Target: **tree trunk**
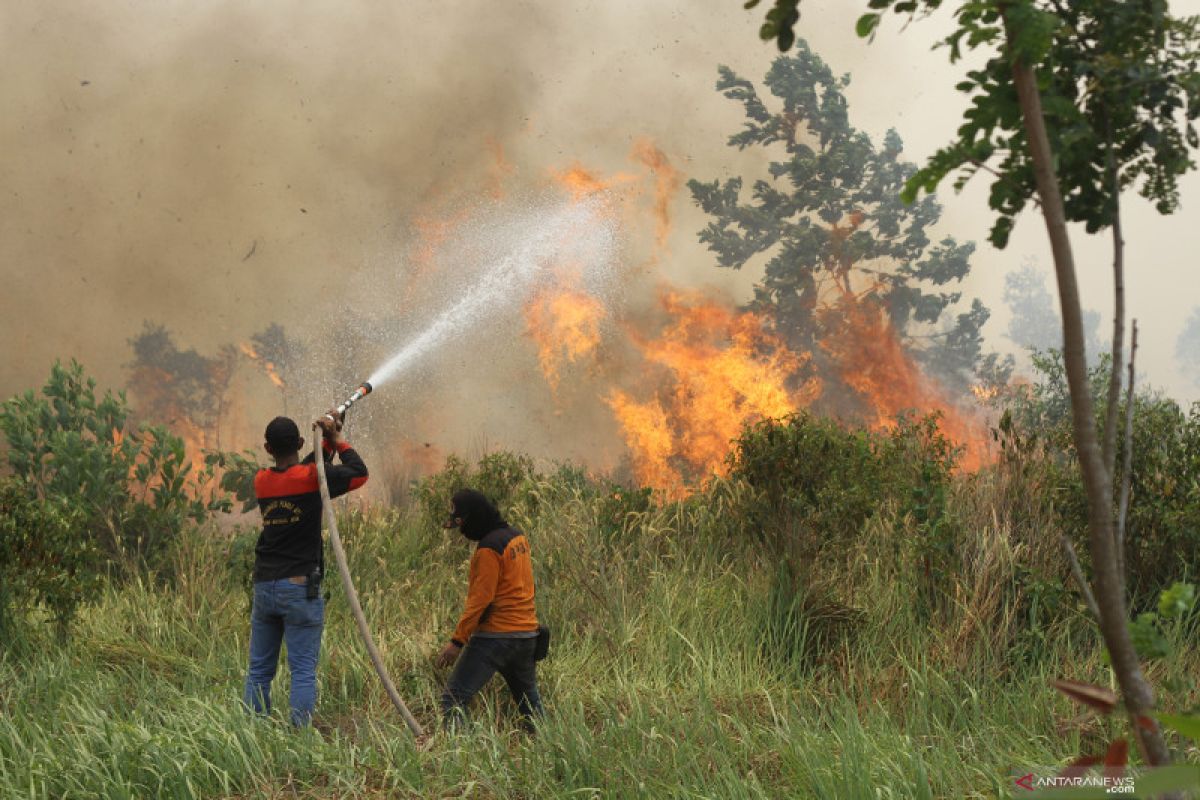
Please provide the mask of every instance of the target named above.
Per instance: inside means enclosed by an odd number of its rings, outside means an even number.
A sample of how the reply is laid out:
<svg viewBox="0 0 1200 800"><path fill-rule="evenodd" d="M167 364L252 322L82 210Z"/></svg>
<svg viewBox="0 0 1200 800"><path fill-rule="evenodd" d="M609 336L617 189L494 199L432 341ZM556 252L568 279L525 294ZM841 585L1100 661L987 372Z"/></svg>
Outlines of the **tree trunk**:
<svg viewBox="0 0 1200 800"><path fill-rule="evenodd" d="M1114 213L1112 222L1114 295L1113 338L1111 344L1112 359L1107 399L1103 460L1111 478L1115 476L1118 406L1120 401L1125 309L1124 278L1124 242L1121 229L1119 187L1110 144L1110 178L1113 193Z"/></svg>
<svg viewBox="0 0 1200 800"><path fill-rule="evenodd" d="M1149 765L1169 764L1170 756L1159 728L1149 715L1154 705L1153 690L1145 678L1129 634L1123 587L1118 570L1114 535L1112 479L1100 448L1088 383L1081 309L1073 255L1068 235L1063 201L1054 168L1034 70L1020 59L1013 56L1012 72L1034 169L1036 185L1052 249L1059 292L1064 336L1063 354L1071 401L1075 442L1087 498L1089 542L1094 574L1095 597L1100 614L1100 627L1134 732ZM1010 54L1015 32L1006 24Z"/></svg>

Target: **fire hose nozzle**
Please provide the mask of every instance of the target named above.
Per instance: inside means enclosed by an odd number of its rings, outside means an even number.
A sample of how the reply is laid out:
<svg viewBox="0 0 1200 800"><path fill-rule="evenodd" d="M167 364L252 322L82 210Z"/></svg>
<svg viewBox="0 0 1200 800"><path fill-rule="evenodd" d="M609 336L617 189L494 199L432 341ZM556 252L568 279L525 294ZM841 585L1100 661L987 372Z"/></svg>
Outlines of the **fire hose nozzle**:
<svg viewBox="0 0 1200 800"><path fill-rule="evenodd" d="M346 411L356 402L370 393L373 389L372 385L368 382L364 381L351 395L348 399L338 406L336 410L338 417L343 417ZM326 414L326 418L337 421L332 415Z"/></svg>

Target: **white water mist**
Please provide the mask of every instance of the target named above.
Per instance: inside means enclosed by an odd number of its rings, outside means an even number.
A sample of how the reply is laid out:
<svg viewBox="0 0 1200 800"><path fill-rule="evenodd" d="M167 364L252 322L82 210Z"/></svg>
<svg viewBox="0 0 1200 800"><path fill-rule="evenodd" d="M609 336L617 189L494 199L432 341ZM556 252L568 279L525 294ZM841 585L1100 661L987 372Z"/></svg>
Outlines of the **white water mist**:
<svg viewBox="0 0 1200 800"><path fill-rule="evenodd" d="M464 230L487 239L487 250L494 254L490 261L444 310L428 322L423 329L373 372L367 381L375 388L403 373L431 353L526 299L541 282L553 275L555 268L570 265L581 270L586 283L593 288L603 286L611 275L616 251L616 237L612 222L605 216L603 197L593 197L574 202L563 200L550 205L540 205L513 215L506 215L475 228L466 223Z"/></svg>

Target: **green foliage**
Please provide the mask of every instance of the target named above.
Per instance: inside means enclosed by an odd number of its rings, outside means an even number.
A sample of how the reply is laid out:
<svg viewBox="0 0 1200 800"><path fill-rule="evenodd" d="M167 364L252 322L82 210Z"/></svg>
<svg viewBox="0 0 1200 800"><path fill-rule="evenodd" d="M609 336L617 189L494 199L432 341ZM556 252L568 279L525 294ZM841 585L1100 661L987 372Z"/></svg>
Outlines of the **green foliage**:
<svg viewBox="0 0 1200 800"><path fill-rule="evenodd" d="M248 602L253 600L253 571L256 555L255 551L260 531L253 529L244 531L239 531L229 538L224 556L227 570L228 584L244 592Z"/></svg>
<svg viewBox="0 0 1200 800"><path fill-rule="evenodd" d="M79 534L86 521L81 511L66 498L56 496L37 498L28 485L14 478L2 478L0 482L0 645L13 639L34 607L41 607L50 615L61 638L65 638L79 608L98 599L104 576L103 559L93 540Z"/></svg>
<svg viewBox="0 0 1200 800"><path fill-rule="evenodd" d="M773 6L766 12L764 24L760 27L760 38L767 40L776 39L781 53L789 50L795 41L794 26L799 22L799 0L774 0ZM761 0L746 0L743 6L747 9L751 9L757 6Z"/></svg>
<svg viewBox="0 0 1200 800"><path fill-rule="evenodd" d="M956 13L957 27L939 43L947 48L951 62L962 60L964 52L986 47L995 52L980 69L969 70L956 88L972 97L954 143L938 151L907 183L904 197L912 202L921 191L932 192L948 174L957 172L956 189L993 159L999 160L988 204L998 215L989 238L998 247L1005 247L1016 216L1035 195L1033 169L1011 73L1013 59L1019 59L1037 71L1042 107L1069 220L1084 222L1090 232L1112 224L1120 191L1132 185L1162 213L1172 213L1178 206L1178 178L1194 166L1189 151L1200 145L1194 122L1200 114L1200 53L1197 17L1171 17L1167 0L1122 3L1097 0L1065 3L1054 0L981 0L964 3ZM868 0L873 12L860 17L856 26L859 36L873 36L883 10L911 17L938 9L943 0ZM763 39L776 39L784 51L791 46L798 14L783 16L776 10L774 20L759 31Z"/></svg>
<svg viewBox="0 0 1200 800"><path fill-rule="evenodd" d="M427 525L438 528L447 519L450 500L454 493L462 489L471 488L478 490L491 500L503 514L509 513L524 497L521 491L535 474L533 461L528 456L498 451L483 456L474 467L454 454L448 457L442 471L421 481L415 491L416 499Z"/></svg>
<svg viewBox="0 0 1200 800"><path fill-rule="evenodd" d="M1169 645L1159 629L1157 615L1152 612L1142 612L1129 625L1130 633L1134 648L1138 655L1144 660L1151 660L1163 658L1171 651Z"/></svg>
<svg viewBox="0 0 1200 800"><path fill-rule="evenodd" d="M761 628L761 647L764 658L771 662L789 666L805 672L827 664L853 642L856 633L864 621L864 613L841 602L832 588L813 580L815 572L797 567L792 561L785 559L779 563L769 585Z"/></svg>
<svg viewBox="0 0 1200 800"><path fill-rule="evenodd" d="M1188 716L1161 714L1156 717L1162 724L1175 731L1196 741L1200 741L1200 717L1194 716Z"/></svg>
<svg viewBox="0 0 1200 800"><path fill-rule="evenodd" d="M610 540L624 533L630 519L647 513L654 507L653 490L648 487L633 488L610 481L604 481L597 489L596 514L597 523L600 532L605 538Z"/></svg>
<svg viewBox="0 0 1200 800"><path fill-rule="evenodd" d="M920 534L916 541L916 548L922 567L918 583L923 607L931 611L937 609L947 596L946 587L951 585L958 572L956 557L956 540L959 532L957 526L947 513L947 493L949 481L948 459L934 458L921 460L918 482L910 490L907 508Z"/></svg>
<svg viewBox="0 0 1200 800"><path fill-rule="evenodd" d="M1158 614L1161 619L1168 620L1174 620L1181 619L1195 607L1196 596L1195 587L1192 583L1177 582L1161 593L1158 605Z"/></svg>
<svg viewBox="0 0 1200 800"><path fill-rule="evenodd" d="M737 513L743 515L745 530L757 537L774 553L793 553L807 559L831 547L844 547L857 537L866 521L888 507L902 507L913 513L930 553L951 548L945 538L951 535L944 516L944 491L957 454L938 429L936 416L918 420L903 419L891 432L879 433L845 427L836 421L803 412L784 419L762 421L747 429L736 442L729 460L730 478L745 482L754 492Z"/></svg>
<svg viewBox="0 0 1200 800"><path fill-rule="evenodd" d="M848 541L858 533L864 522L888 501L889 480L877 451L878 439L864 430L847 429L834 421L803 412L783 420L764 420L747 429L735 444L729 460L729 477L747 483L755 492L745 508L739 508L746 530L776 552L786 552L791 546L800 546L807 555L829 544Z"/></svg>
<svg viewBox="0 0 1200 800"><path fill-rule="evenodd" d="M1129 625L1132 641L1139 656L1147 660L1164 658L1172 652L1172 641L1179 639L1180 628L1187 623L1195 605L1195 585L1178 581L1160 594L1156 610L1140 613Z"/></svg>
<svg viewBox="0 0 1200 800"><path fill-rule="evenodd" d="M205 453L205 466L220 475L219 484L220 489L242 504L241 509L244 514L258 508L254 485L255 476L262 467L254 451L246 450L241 453L236 453L229 451L213 451Z"/></svg>
<svg viewBox="0 0 1200 800"><path fill-rule="evenodd" d="M694 201L712 218L699 237L717 256L719 266L738 269L765 253L764 277L756 288L752 307L769 315L776 331L798 350L820 356L819 341L837 333L836 318L820 314L820 296L831 289L878 304L918 358L941 371L942 377L965 384L981 354L981 328L990 314L979 301L951 319L945 313L962 295L947 288L960 283L969 271L974 246L948 237L934 243L928 236L940 218L941 208L931 196L907 206L899 194L917 168L902 159L903 143L893 129L878 146L850 124L846 94L849 76L837 76L801 39L793 55L775 59L763 82L780 107L773 111L752 83L725 67L719 69L718 91L745 107L744 128L728 140L738 150L756 146L770 152L769 180L756 179L744 200L742 178L688 182Z"/></svg>
<svg viewBox="0 0 1200 800"><path fill-rule="evenodd" d="M228 509L230 503L223 496L198 490L211 482L212 472L193 473L182 441L161 427L143 426L135 431L128 430L128 408L123 394L96 396L95 381L85 376L82 366L74 362L66 369L56 362L39 396L31 390L5 402L0 412L0 428L8 443L7 459L14 476L30 495L43 502L66 504L77 517L73 534L96 545L101 553L127 574L148 567L161 567L170 544L188 521L203 521L211 511Z"/></svg>
<svg viewBox="0 0 1200 800"><path fill-rule="evenodd" d="M602 534L607 482L565 466L528 479L515 494L534 547L539 612L555 629L556 651L538 670L549 716L536 738L521 737L504 682L495 679L473 706L474 729L455 737L435 736L419 751L383 696L335 580L331 584L319 677L318 734L292 732L285 719L259 720L244 714L237 703L245 667L246 597L229 583L230 541L189 529L175 555L190 566L186 578L168 589L149 580L109 586L75 625L75 647L33 649L0 662L0 797L255 797L282 790L308 797L591 797L919 797L1004 796L1011 791L1011 764L1063 764L1079 751L1079 741L1057 733L1065 718L1061 704L1029 702L1044 691L1047 677L1067 670L1092 683L1107 682L1095 638L1067 625L1046 631L1042 661L1017 660L1003 643L1026 635L1012 619L1021 589L1010 580L1013 563L1059 562L1056 548L1032 552L992 518L1011 513L1023 487L999 495L987 476L952 476L943 514L960 526L953 604L933 619L914 608L915 561L892 557L897 532L916 528L909 504L919 472L841 548L828 550L815 575L767 558L737 526L735 502L750 491L738 480L717 481L686 502L653 504L640 512L635 488L626 493L628 538ZM431 536L419 506L343 512L350 567L394 679L423 726L436 727L444 675L428 664L462 607L467 547ZM1184 640L1182 654L1154 665L1155 673L1195 674L1197 649ZM286 667L276 683L277 705L286 705ZM995 609L980 600L979 592L1001 599ZM254 535L239 536L245 554Z"/></svg>
<svg viewBox="0 0 1200 800"><path fill-rule="evenodd" d="M1200 575L1200 403L1185 413L1174 401L1146 388L1135 392L1129 508L1126 529L1126 569L1129 593L1135 604L1152 603L1161 589L1182 575ZM1087 520L1086 499L1077 466L1069 396L1060 352L1033 353L1037 380L1031 385L1014 388L1005 401L1006 407L995 434L1004 460L1021 461L1029 483L1053 498L1058 524L1085 551ZM1105 356L1087 375L1099 426L1104 422L1109 363ZM1118 472L1114 481L1114 492L1119 492L1122 475L1124 435L1118 437ZM1117 419L1124 419L1125 404L1122 400Z"/></svg>

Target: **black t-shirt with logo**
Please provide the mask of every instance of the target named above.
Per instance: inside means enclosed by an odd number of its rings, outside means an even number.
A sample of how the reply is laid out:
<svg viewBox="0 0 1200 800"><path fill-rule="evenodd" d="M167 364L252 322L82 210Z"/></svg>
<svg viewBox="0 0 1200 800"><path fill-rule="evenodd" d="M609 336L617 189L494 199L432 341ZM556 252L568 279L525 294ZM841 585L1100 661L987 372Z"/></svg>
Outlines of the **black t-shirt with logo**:
<svg viewBox="0 0 1200 800"><path fill-rule="evenodd" d="M313 457L311 453L301 462L285 469L271 468L259 470L255 478L255 491L263 521L263 528L255 548L254 582L267 581L310 574L322 561L321 508L317 469ZM336 445L341 464L328 463L332 456L329 446L323 443L326 461L326 476L331 497L338 497L363 485L368 477L367 468L357 452L346 442Z"/></svg>

